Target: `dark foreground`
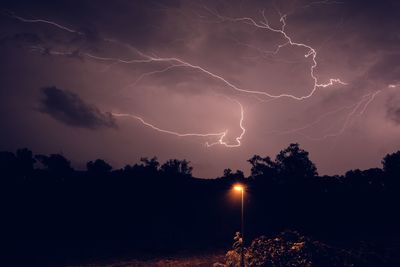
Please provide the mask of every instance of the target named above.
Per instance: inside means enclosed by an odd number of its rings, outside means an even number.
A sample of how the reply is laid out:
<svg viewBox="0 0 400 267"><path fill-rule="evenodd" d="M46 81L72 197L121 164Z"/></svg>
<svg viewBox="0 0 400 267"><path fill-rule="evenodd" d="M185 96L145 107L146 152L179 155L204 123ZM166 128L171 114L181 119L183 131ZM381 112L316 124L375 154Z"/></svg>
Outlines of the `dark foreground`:
<svg viewBox="0 0 400 267"><path fill-rule="evenodd" d="M207 254L193 255L171 256L157 257L145 259L132 259L116 260L102 261L95 262L88 264L82 264L70 265L68 266L91 267L97 266L102 267L120 267L124 266L135 267L209 267L214 265L212 264L220 263L222 264L225 260L225 254L215 254L205 253Z"/></svg>
<svg viewBox="0 0 400 267"><path fill-rule="evenodd" d="M234 184L240 182L245 188L245 234L248 247L252 240L262 235L273 238L286 229L296 230L303 235L333 247L351 251L357 258L365 258L362 253L385 261L376 264L368 260L357 266L400 266L397 256L400 239L400 151L386 156L382 161L382 167L365 170L351 170L341 176L320 176L307 153L296 144L291 144L274 158L255 156L249 160L252 172L248 178L240 171L225 170L223 176L215 179L199 179L192 176L192 169L186 160L170 160L160 165L156 158L142 160L138 163L115 170L103 160L89 161L85 172L74 170L68 160L61 155L35 155L27 149L20 149L16 153L0 152L0 201L1 219L0 236L1 254L9 260L5 266L15 265L26 266L59 266L77 263L103 262L102 259L121 259L125 255L161 254L174 255L180 251L227 251L231 246L234 233L241 229L240 220L241 201L239 194L231 189ZM293 252L288 246L289 254Z"/></svg>

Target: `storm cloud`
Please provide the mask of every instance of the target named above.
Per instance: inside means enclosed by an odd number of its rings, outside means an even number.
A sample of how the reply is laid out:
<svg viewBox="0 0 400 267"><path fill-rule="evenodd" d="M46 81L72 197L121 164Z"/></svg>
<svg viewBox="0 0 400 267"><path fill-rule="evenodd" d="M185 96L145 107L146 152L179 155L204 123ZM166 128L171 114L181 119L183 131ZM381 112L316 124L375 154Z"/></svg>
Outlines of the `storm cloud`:
<svg viewBox="0 0 400 267"><path fill-rule="evenodd" d="M109 113L100 111L96 106L89 104L84 101L76 94L67 90L60 89L56 87L52 86L43 88L41 90L43 97L40 101L40 106L39 111L47 114L58 121L70 126L93 129L102 128L116 128L117 126L113 116Z"/></svg>
<svg viewBox="0 0 400 267"><path fill-rule="evenodd" d="M0 141L0 149L14 150L24 144L42 153L61 149L77 161L85 162L100 155L115 166L123 166L143 156L157 156L162 160L170 158L186 158L193 162L195 176L214 177L222 173L223 168L250 170L246 160L255 154L272 156L289 143L298 142L309 152L320 174L336 174L350 169L379 166L381 158L399 148L400 121L399 117L400 37L398 29L400 2L393 0L372 1L368 0L340 1L286 0L279 1L237 0L209 1L150 0L114 1L17 1L5 0L0 6L4 14L0 16L0 124L5 133ZM218 141L215 136L199 137L177 136L166 132L207 134L229 131L223 140L232 145L241 133L239 107L234 99L243 105L244 115L242 125L246 130L240 147L229 148L218 145L205 149L204 143ZM272 99L260 94L239 92L216 76L241 89L277 95L288 94L300 97L312 92L314 81L324 85L331 78L338 78L345 83L326 87L318 87L312 97L299 101L289 98ZM275 54L277 47L286 41L283 35L233 18L251 18L258 23L267 19L271 27L278 29L283 25L280 17L287 14L285 30L293 41L307 46L283 45ZM313 62L308 46L316 50L314 74L316 81L310 75ZM38 89L44 85L58 85L42 89L38 112L32 112L32 106L38 107ZM79 129L113 129L118 124L118 131L83 131ZM134 115L130 117L112 117L113 113ZM152 128L140 121L138 117L158 128ZM189 63L180 65L176 58Z"/></svg>

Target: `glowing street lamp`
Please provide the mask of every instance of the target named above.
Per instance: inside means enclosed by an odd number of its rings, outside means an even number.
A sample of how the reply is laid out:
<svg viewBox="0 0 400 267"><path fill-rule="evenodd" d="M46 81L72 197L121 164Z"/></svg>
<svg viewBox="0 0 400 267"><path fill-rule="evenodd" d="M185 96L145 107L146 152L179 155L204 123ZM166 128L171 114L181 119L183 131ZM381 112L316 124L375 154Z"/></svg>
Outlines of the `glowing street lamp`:
<svg viewBox="0 0 400 267"><path fill-rule="evenodd" d="M235 184L233 188L235 189L233 190L240 191L242 192L244 189L244 187L242 185L238 184L236 186Z"/></svg>
<svg viewBox="0 0 400 267"><path fill-rule="evenodd" d="M244 267L244 193L245 189L244 185L240 184L235 184L233 187L234 190L240 192L241 192L241 236L242 240L241 249L241 266Z"/></svg>

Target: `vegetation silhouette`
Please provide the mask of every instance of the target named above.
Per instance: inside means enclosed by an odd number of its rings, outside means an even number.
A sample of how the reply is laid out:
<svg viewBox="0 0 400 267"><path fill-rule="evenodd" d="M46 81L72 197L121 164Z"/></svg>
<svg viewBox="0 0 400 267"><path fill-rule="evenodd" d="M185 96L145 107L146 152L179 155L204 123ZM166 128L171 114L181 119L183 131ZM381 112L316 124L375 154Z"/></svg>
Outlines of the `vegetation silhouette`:
<svg viewBox="0 0 400 267"><path fill-rule="evenodd" d="M86 171L73 169L69 160L60 154L36 155L26 148L11 152L0 152L1 194L1 211L2 215L1 240L9 265L54 265L129 255L138 256L201 250L230 249L233 234L240 228L240 201L234 200L230 194L233 183L240 182L246 185L245 245L250 247L251 240L260 236L273 243L271 238L286 229L292 229L333 246L351 250L366 245L374 248L374 252L396 263L384 266L396 266L398 258L389 256L400 243L399 227L400 173L400 151L385 156L382 161L382 167L365 170L350 170L345 175L319 176L317 170L308 153L297 144L290 144L273 159L256 155L249 159L251 174L247 178L241 170L225 169L222 176L214 179L200 179L192 176L192 168L189 161L172 159L160 164L157 158L142 158L139 163L116 169L102 159L88 161Z"/></svg>

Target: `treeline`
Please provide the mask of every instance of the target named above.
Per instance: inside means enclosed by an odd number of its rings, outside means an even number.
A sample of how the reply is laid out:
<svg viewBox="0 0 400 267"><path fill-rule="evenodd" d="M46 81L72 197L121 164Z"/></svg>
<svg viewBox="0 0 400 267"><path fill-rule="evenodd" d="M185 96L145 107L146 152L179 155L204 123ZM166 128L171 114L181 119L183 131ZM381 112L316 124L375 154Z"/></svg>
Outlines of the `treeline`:
<svg viewBox="0 0 400 267"><path fill-rule="evenodd" d="M316 168L309 158L308 153L295 144L290 144L273 159L256 155L248 160L252 167L250 176L246 178L242 171L225 170L223 176L215 179L198 179L193 177L190 162L183 160L169 160L162 164L155 158L144 158L138 163L114 170L108 163L100 159L88 162L86 171L75 171L68 160L60 154L44 155L34 155L29 149L21 149L13 152L0 152L2 236L4 251L11 263L49 264L97 259L103 257L150 253L167 253L185 250L226 249L231 245L233 234L240 229L240 199L231 189L233 184L239 182L245 184L245 241L262 234L271 236L285 229L295 229L330 243L346 247L357 246L362 242L377 246L382 249L396 244L400 237L398 227L400 221L398 217L400 194L400 151L386 156L382 161L382 168L349 171L344 176L319 176Z"/></svg>

